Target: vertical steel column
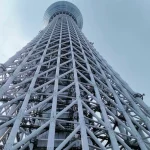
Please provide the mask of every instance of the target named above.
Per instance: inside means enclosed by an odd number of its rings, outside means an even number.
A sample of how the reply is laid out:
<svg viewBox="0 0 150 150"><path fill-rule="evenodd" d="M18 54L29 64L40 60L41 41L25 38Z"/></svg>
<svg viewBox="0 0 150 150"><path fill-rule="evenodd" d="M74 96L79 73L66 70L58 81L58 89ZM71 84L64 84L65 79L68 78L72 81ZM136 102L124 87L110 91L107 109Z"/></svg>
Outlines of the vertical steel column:
<svg viewBox="0 0 150 150"><path fill-rule="evenodd" d="M24 100L22 105L17 116L15 120L15 122L11 131L9 137L5 146L4 150L11 150L15 139L17 133L22 119L24 116L25 111L28 103L30 99L30 96L32 92L34 86L37 78L37 74L38 75L42 64L46 53L47 51L48 46L51 39L49 39L47 46L44 51L42 56L40 60L40 64L37 68L31 83L27 93ZM55 21L57 19L56 17ZM40 42L39 40L38 44ZM44 35L43 33L43 35L42 38ZM19 69L18 70L19 72Z"/></svg>
<svg viewBox="0 0 150 150"><path fill-rule="evenodd" d="M134 126L132 122L125 111L123 106L122 105L120 101L116 95L116 94L113 89L104 72L99 63L98 63L96 58L93 54L93 53L90 48L88 49L91 51L92 55L96 62L99 67L100 71L102 72L103 76L104 77L106 82L107 82L108 86L111 90L115 98L115 99L120 107L122 112L124 115L126 119L126 120L130 126L133 132L135 137L136 137L139 142L141 149L143 149L147 150L147 148L144 143ZM120 83L116 81L119 86L122 87L120 84ZM112 72L109 73L113 76L114 76ZM123 92L124 92L126 91L122 88ZM89 44L87 44L88 48L89 46ZM133 105L136 107L136 104ZM145 120L146 122L149 120ZM86 42L88 43L87 40ZM139 111L141 112L140 109ZM145 117L144 115L143 117Z"/></svg>
<svg viewBox="0 0 150 150"><path fill-rule="evenodd" d="M60 17L58 17L57 27L59 22L61 19L60 25L61 23L60 31L59 46L58 51L57 62L56 73L55 77L54 90L53 95L52 106L50 120L49 132L48 139L47 150L54 150L55 135L56 119L56 114L57 104L58 88L59 82L58 84L59 80L59 73L60 63L61 51L61 47L62 31L62 27L63 17L58 18Z"/></svg>
<svg viewBox="0 0 150 150"><path fill-rule="evenodd" d="M150 113L150 108L141 100L143 99L138 98L134 99L136 98L133 98L133 96L131 97L131 95L135 94L135 93L123 79L121 79L120 75L114 71L112 67L108 64L106 60L105 61L103 57L102 59L102 57L98 52L97 54L101 59L103 64L107 67L110 72L112 72L112 73L116 82L117 80L119 82L119 86L120 84L122 88L123 86L123 89L130 93L129 98L130 96L135 102L136 100L136 103L140 104L149 115Z"/></svg>
<svg viewBox="0 0 150 150"><path fill-rule="evenodd" d="M2 98L3 94L5 94L3 93L7 91L5 90L7 90L9 86L17 75L22 68L25 64L26 62L33 52L34 50L35 52L36 48L40 42L45 33L47 33L47 31L49 28L49 27L51 24L45 29L44 28L44 32L42 36L37 42L35 46L33 48L28 54L24 60L22 62L13 73L13 75L11 75L4 85L0 88L0 98Z"/></svg>
<svg viewBox="0 0 150 150"><path fill-rule="evenodd" d="M76 29L76 25L75 27L73 23L72 22L77 38L77 39L80 45L80 47L82 51L84 57L85 63L86 61L86 65L88 69L88 70L91 80L92 84L93 84L97 99L99 100L99 105L102 112L103 117L108 131L108 133L110 137L112 146L114 150L119 150L118 144L114 133L112 128L108 119L107 113L105 109L106 107L101 99L99 91L94 78L93 75L93 74L89 65L87 58L85 54L81 43L77 32Z"/></svg>
<svg viewBox="0 0 150 150"><path fill-rule="evenodd" d="M74 56L74 54L73 50L71 37L70 32L70 28L68 19L67 17L67 22L69 35L70 43L71 48L72 58L74 73L75 88L76 92L76 98L78 102L78 110L79 120L81 128L81 132L82 148L84 150L89 150L89 148L87 136L86 127L84 118L82 105L79 86L78 79L78 77L76 67Z"/></svg>

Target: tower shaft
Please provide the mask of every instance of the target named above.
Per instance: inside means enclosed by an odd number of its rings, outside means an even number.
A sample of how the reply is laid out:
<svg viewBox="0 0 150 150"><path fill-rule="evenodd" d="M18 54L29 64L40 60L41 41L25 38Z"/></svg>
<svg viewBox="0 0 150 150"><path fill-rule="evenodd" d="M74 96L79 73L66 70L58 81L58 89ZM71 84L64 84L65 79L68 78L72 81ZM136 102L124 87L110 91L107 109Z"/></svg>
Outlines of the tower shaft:
<svg viewBox="0 0 150 150"><path fill-rule="evenodd" d="M54 14L46 27L29 43L20 51L6 62L5 64L0 66L0 127L0 141L1 149L8 150L55 150L78 150L136 150L146 150L150 149L150 111L148 107L143 101L141 96L134 93L131 89L98 53L93 46L84 35L81 30L81 25L75 17L65 10Z"/></svg>

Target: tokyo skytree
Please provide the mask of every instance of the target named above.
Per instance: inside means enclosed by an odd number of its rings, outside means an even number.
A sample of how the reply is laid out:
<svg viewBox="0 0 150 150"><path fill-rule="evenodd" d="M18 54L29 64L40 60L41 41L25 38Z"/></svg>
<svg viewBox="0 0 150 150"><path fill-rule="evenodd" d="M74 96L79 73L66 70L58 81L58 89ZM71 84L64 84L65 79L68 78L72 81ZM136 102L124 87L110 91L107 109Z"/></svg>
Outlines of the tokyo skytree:
<svg viewBox="0 0 150 150"><path fill-rule="evenodd" d="M83 20L80 10L72 3L65 1L58 1L50 6L46 11L44 17L44 27L35 38L19 51L5 63L0 65L0 150L150 150L150 108L144 103L142 94L134 92L129 86L113 69L95 49L92 42L89 41L82 32Z"/></svg>

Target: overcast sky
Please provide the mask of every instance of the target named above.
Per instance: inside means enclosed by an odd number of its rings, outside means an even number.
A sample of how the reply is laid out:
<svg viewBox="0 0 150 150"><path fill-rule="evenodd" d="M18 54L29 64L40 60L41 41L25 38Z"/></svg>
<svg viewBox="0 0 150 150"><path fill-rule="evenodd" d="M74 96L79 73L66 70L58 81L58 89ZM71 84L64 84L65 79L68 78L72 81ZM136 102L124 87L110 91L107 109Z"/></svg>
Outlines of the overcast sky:
<svg viewBox="0 0 150 150"><path fill-rule="evenodd" d="M131 87L135 91L141 93L145 93L144 101L150 106L150 40L150 0L68 0L76 5L80 10L83 16L84 21L83 24L83 32L91 42L94 42L94 45L97 50L107 61L121 76ZM30 41L34 37L37 35L42 26L42 21L45 10L54 2L57 0L0 0L0 63L4 63L7 59L13 55Z"/></svg>

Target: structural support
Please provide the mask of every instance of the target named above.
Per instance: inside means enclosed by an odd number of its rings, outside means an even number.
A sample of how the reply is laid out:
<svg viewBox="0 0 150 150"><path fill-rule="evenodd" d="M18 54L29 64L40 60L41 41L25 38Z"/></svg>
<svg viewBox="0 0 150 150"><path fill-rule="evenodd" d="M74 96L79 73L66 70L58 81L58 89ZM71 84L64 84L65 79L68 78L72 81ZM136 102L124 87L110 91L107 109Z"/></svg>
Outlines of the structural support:
<svg viewBox="0 0 150 150"><path fill-rule="evenodd" d="M44 18L44 27L34 39L12 57L4 64L0 64L0 149L9 150L14 150L18 149L23 150L70 150L121 150L150 150L150 110L138 93L135 98L135 93L127 84L112 68L93 47L93 43L89 42L82 32L83 20L82 16L78 8L74 5L68 2L61 1L51 5L46 11Z"/></svg>

